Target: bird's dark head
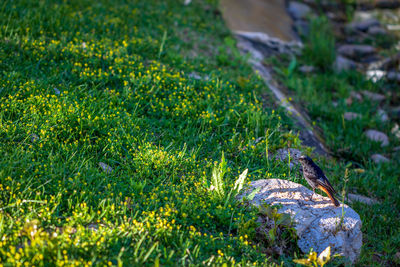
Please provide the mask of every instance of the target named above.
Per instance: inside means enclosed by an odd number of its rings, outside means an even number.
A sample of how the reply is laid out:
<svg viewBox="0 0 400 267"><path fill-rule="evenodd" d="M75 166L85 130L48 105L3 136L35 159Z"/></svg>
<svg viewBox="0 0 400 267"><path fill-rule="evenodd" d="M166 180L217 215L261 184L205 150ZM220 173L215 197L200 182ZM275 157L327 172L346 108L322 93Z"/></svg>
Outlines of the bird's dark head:
<svg viewBox="0 0 400 267"><path fill-rule="evenodd" d="M311 158L305 155L301 155L299 158L300 163L303 164L309 164L313 162Z"/></svg>

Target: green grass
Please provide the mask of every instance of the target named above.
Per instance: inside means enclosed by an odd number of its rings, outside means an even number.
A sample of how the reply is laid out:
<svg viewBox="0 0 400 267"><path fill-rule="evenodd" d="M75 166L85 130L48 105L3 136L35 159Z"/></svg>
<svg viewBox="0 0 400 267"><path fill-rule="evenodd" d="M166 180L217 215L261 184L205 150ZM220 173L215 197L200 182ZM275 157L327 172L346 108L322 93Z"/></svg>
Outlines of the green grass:
<svg viewBox="0 0 400 267"><path fill-rule="evenodd" d="M187 7L179 1L6 1L0 4L0 262L3 266L101 265L212 265L233 264L266 266L294 256L279 259L277 255L265 254L254 238L256 212L246 211L227 194L243 170L249 169L246 181L269 177L300 180L289 172L287 164L268 160L265 156L266 146L272 154L276 149L290 146L301 147L298 138L288 132L292 124L278 111L262 107L266 100L260 98L264 85L235 49L235 42L216 11L217 4L213 1L195 1ZM216 197L211 189L213 171L223 152L227 163L224 178L226 196ZM208 78L198 80L195 75Z"/></svg>
<svg viewBox="0 0 400 267"><path fill-rule="evenodd" d="M309 40L302 53L307 64L313 65L318 68L324 70L330 70L334 61L336 56L335 49L335 39L333 34L332 29L326 17L316 17L311 20L310 27L310 32L308 38Z"/></svg>
<svg viewBox="0 0 400 267"><path fill-rule="evenodd" d="M8 266L83 266L126 265L147 266L259 265L292 265L292 259L302 257L295 244L291 229L261 241L255 234L257 212L240 206L234 199L244 171L248 169L246 182L271 177L291 180L305 184L296 171L266 155L280 148L301 147L293 125L280 110L273 110L268 98L261 98L267 89L236 49L234 40L218 14L216 1L196 1L185 7L181 1L122 1L18 1L4 0L0 5L0 264ZM383 203L370 207L360 204L353 205L363 218L364 245L360 265L370 265L374 263L391 264L396 247L400 247L398 208L400 203L397 163L375 166L366 160L370 148L381 152L379 145L366 143L358 135L366 126L389 130L372 118L344 124L334 114L347 108L344 103L348 86L356 89L378 88L354 74L319 73L305 77L293 69L286 82L300 101L306 104L311 116L325 132L329 146L347 159L352 158L366 170L362 175L351 169L346 189L377 198ZM338 192L344 185L345 163L322 159L318 161L325 169ZM355 102L351 109L369 114L375 110L372 102L358 106ZM280 256L271 252L281 242L285 242L286 252ZM340 108L332 109L323 101L337 100ZM322 65L321 58L310 61Z"/></svg>
<svg viewBox="0 0 400 267"><path fill-rule="evenodd" d="M398 121L381 122L377 114L378 108L388 108L392 99L396 99L397 93L396 86L383 81L375 83L366 79L364 74L354 71L335 72L328 68L316 68L315 73L305 74L300 72L297 67L293 67L293 62L298 66L312 62L318 67L319 61L313 60L309 53L305 53L290 64L289 60L273 60L282 83L286 85L295 102L306 110L315 125L322 129L324 138L333 155L344 163L351 163L348 180L346 187L347 192L359 194L377 199L381 203L370 206L358 203L351 206L360 214L363 224L363 246L359 265L364 266L376 265L387 266L398 264L394 256L400 246L400 222L398 218L400 204L399 161L398 152L393 152L392 148L399 145L399 139L390 131ZM339 188L343 188L345 183L343 165L332 165L328 161L325 167L334 184ZM386 95L387 99L380 104L365 98L361 101L354 99L348 101L351 91L360 92L365 90ZM325 41L321 33L311 33L311 36L320 36L316 39L312 38L305 40L306 51L313 51L314 55L322 55L326 53L326 49L319 45ZM369 141L363 133L368 129L376 129L389 135L390 145L382 148L379 143ZM370 156L375 153L384 154L390 158L390 163L376 164L370 161ZM344 112L354 112L360 114L362 118L349 121L344 120L343 116ZM360 167L364 172L360 173ZM322 29L327 27L322 25Z"/></svg>

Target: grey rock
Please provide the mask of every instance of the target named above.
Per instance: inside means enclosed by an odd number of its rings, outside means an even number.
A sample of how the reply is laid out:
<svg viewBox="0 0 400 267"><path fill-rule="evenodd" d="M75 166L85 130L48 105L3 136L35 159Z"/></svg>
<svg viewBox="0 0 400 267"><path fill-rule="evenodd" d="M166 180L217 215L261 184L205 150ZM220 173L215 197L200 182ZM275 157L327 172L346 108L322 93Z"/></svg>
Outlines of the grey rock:
<svg viewBox="0 0 400 267"><path fill-rule="evenodd" d="M368 34L369 34L373 36L385 35L387 33L385 29L379 26L374 26L368 29Z"/></svg>
<svg viewBox="0 0 400 267"><path fill-rule="evenodd" d="M377 93L369 92L371 91L364 91L366 90L362 91L362 94L367 98L372 101L376 101L379 102L384 100L385 98L385 96L381 94Z"/></svg>
<svg viewBox="0 0 400 267"><path fill-rule="evenodd" d="M346 28L353 31L357 30L362 31L366 31L370 29L372 27L381 25L380 24L380 23L377 19L373 18L369 18L371 19L368 19L360 21L352 22L349 24L348 24Z"/></svg>
<svg viewBox="0 0 400 267"><path fill-rule="evenodd" d="M380 80L385 77L386 73L385 71L379 70L368 70L366 73L367 78L375 83L379 81Z"/></svg>
<svg viewBox="0 0 400 267"><path fill-rule="evenodd" d="M41 140L40 139L38 135L34 133L32 133L31 136L31 142L34 143L37 141Z"/></svg>
<svg viewBox="0 0 400 267"><path fill-rule="evenodd" d="M396 138L400 139L400 127L396 122L395 124L391 130L391 132Z"/></svg>
<svg viewBox="0 0 400 267"><path fill-rule="evenodd" d="M305 20L296 20L294 23L294 28L297 33L301 36L308 36L310 32L310 23Z"/></svg>
<svg viewBox="0 0 400 267"><path fill-rule="evenodd" d="M360 114L352 112L345 112L343 116L345 120L351 121L352 120L358 119L362 117Z"/></svg>
<svg viewBox="0 0 400 267"><path fill-rule="evenodd" d="M188 76L191 78L198 80L209 80L209 76L207 75L204 76L204 77L199 74L196 72L192 72L191 74L190 72Z"/></svg>
<svg viewBox="0 0 400 267"><path fill-rule="evenodd" d="M343 22L347 21L347 19L343 12L338 12L332 11L334 12L327 11L329 12L325 12L325 14L331 21L339 23L343 23Z"/></svg>
<svg viewBox="0 0 400 267"><path fill-rule="evenodd" d="M307 5L303 3L294 1L292 1L289 3L288 10L289 14L295 19L303 19L307 17L311 12L311 8Z"/></svg>
<svg viewBox="0 0 400 267"><path fill-rule="evenodd" d="M381 143L381 147L387 146L389 144L389 140L388 136L384 133L376 130L370 129L365 132L366 137L372 141L379 142Z"/></svg>
<svg viewBox="0 0 400 267"><path fill-rule="evenodd" d="M334 69L339 72L342 71L346 70L355 69L357 68L357 63L352 60L347 58L340 55L338 55L334 63Z"/></svg>
<svg viewBox="0 0 400 267"><path fill-rule="evenodd" d="M338 253L349 259L353 264L357 259L360 253L362 244L361 220L359 216L355 211L345 204L335 207L331 202L329 198L316 194L311 202L309 199L313 192L302 185L290 181L278 179L265 179L251 182L249 189L238 197L240 199L257 189L259 190L250 201L251 204L258 207L262 204L275 205L280 205L278 212L282 214L289 214L294 222L294 227L298 236L297 244L304 253L308 253L312 247L317 253L321 253L327 246L331 246L332 254ZM260 215L261 221L265 215Z"/></svg>
<svg viewBox="0 0 400 267"><path fill-rule="evenodd" d="M383 163L389 162L389 159L386 157L380 154L373 154L372 156L371 154L371 159L376 163L378 164Z"/></svg>
<svg viewBox="0 0 400 267"><path fill-rule="evenodd" d="M293 165L298 165L299 163L298 159L302 154L302 152L300 150L292 148L288 148L290 149L278 149L275 154L274 158L283 162L289 162L289 154L290 156L290 163L289 167L291 168L295 166Z"/></svg>
<svg viewBox="0 0 400 267"><path fill-rule="evenodd" d="M105 163L101 162L99 162L99 165L103 171L104 172L108 174L110 174L113 170L110 166Z"/></svg>
<svg viewBox="0 0 400 267"><path fill-rule="evenodd" d="M315 69L314 66L304 65L302 65L299 69L300 72L305 73L309 73L314 72Z"/></svg>
<svg viewBox="0 0 400 267"><path fill-rule="evenodd" d="M274 37L262 32L235 31L235 34L241 38L247 39L250 43L243 42L239 43L241 48L245 51L247 50L251 53L256 50L266 56L270 56L272 52L273 53L285 53L292 54L292 53L296 54L300 53L301 49L303 46L301 42L293 40L289 42L283 41L281 39ZM260 49L255 49L254 44L258 47Z"/></svg>
<svg viewBox="0 0 400 267"><path fill-rule="evenodd" d="M388 72L386 77L387 79L387 80L391 81L400 82L400 72L393 71L389 71L391 72Z"/></svg>
<svg viewBox="0 0 400 267"><path fill-rule="evenodd" d="M360 202L369 205L371 205L379 203L377 200L364 196L356 194L349 193L347 197L347 200L351 203L356 202Z"/></svg>
<svg viewBox="0 0 400 267"><path fill-rule="evenodd" d="M360 59L360 57L366 57L371 55L375 53L376 49L372 46L368 45L350 44L344 44L346 45L341 45L338 49L338 53L342 55L343 56L348 57L354 59Z"/></svg>
<svg viewBox="0 0 400 267"><path fill-rule="evenodd" d="M372 63L368 66L368 69L371 70L375 69L376 70L382 70L387 71L389 72L395 70L393 69L397 69L400 62L400 53L398 53L396 54L382 59Z"/></svg>
<svg viewBox="0 0 400 267"><path fill-rule="evenodd" d="M350 97L351 97L359 101L362 101L363 98L362 98L361 94L355 91L351 91L350 93Z"/></svg>
<svg viewBox="0 0 400 267"><path fill-rule="evenodd" d="M90 223L90 224L86 226L86 229L96 232L97 232L99 228L99 224L94 223Z"/></svg>
<svg viewBox="0 0 400 267"><path fill-rule="evenodd" d="M387 122L389 119L389 117L387 113L382 109L378 109L377 114L376 114L381 122Z"/></svg>

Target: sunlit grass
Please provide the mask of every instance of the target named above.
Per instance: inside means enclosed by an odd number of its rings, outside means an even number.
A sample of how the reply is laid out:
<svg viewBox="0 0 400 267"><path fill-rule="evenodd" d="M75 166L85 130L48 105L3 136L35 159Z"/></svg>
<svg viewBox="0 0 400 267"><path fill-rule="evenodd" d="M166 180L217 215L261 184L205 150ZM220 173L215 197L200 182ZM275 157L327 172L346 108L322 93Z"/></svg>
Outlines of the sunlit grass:
<svg viewBox="0 0 400 267"><path fill-rule="evenodd" d="M301 146L297 136L286 134L291 123L277 110L265 109L259 95L265 86L235 49L234 41L215 12L216 3L195 1L187 7L176 1L67 1L3 1L0 6L0 154L0 263L7 265L138 265L183 265L228 264L257 265L274 264L260 249L254 239L256 212L243 209L230 196L229 201L221 202L210 189L212 172L224 151L227 164L223 183L228 193L243 170L249 169L246 181L273 176L289 179L287 164L271 161L265 165L265 147L268 142L269 153L289 145Z"/></svg>

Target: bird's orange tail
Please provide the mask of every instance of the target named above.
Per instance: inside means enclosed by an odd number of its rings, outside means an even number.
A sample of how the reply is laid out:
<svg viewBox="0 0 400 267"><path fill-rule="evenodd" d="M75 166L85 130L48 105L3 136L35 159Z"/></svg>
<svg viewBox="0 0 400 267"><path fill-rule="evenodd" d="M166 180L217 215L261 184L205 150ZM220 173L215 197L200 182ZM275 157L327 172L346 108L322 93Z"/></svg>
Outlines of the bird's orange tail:
<svg viewBox="0 0 400 267"><path fill-rule="evenodd" d="M335 198L330 190L329 190L321 185L318 185L318 188L326 193L336 207L338 207L340 204Z"/></svg>

